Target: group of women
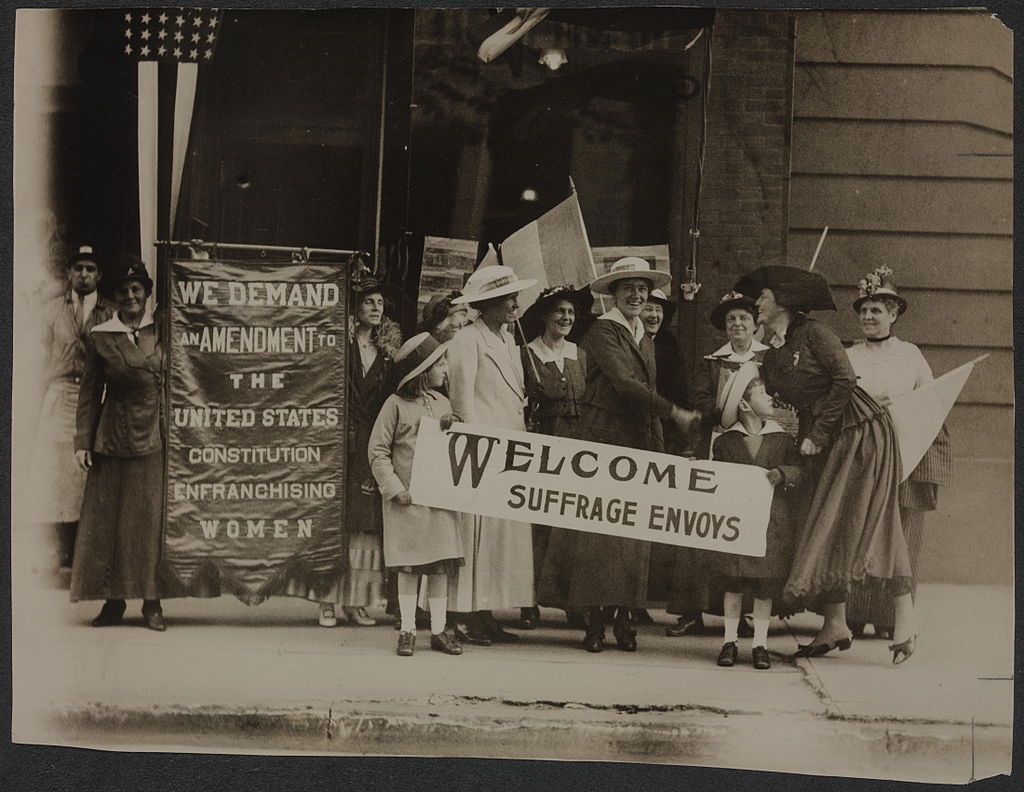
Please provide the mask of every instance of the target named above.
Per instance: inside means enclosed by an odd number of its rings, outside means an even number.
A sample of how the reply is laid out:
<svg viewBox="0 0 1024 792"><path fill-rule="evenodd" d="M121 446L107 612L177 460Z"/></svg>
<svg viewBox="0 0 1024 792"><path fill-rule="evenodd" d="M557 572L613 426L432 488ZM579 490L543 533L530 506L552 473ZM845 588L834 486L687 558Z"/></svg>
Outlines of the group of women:
<svg viewBox="0 0 1024 792"><path fill-rule="evenodd" d="M825 616L822 629L797 655L814 656L845 647L869 625L892 640L893 662L900 663L914 652L916 633L913 598L924 511L935 508L937 487L949 482L949 454L944 432L906 483L887 403L932 379L920 350L892 336L891 327L907 308L884 268L867 276L855 305L866 340L847 352L834 332L808 314L836 307L822 277L788 267L762 267L744 276L713 310L710 322L728 338L696 371L687 371L669 325L674 307L663 291L671 277L638 258L626 257L589 285L545 289L519 320L518 294L536 284L499 265L480 266L459 293L429 303L421 327L446 346L450 411L462 421L668 453L707 457L730 377L739 366L756 362L768 392L790 408L792 433L812 485L790 563L781 613L813 608ZM144 308L153 285L140 262L115 284L116 315L93 331L78 413L77 458L90 471L72 580L72 599L106 599L94 626L119 623L128 598L141 598L147 627L164 630L156 579L161 475L160 396L163 359L157 328ZM651 543L474 515L460 515L462 561L448 579L448 618L455 640L480 645L519 640L492 615L495 610L520 609L520 629L536 626L539 605L562 608L583 632L586 651L603 651L606 621L620 650L637 651L636 624L651 598L655 576L661 576L669 611L680 618L667 632L678 637L698 630L717 598L699 551L659 548L653 560ZM398 325L386 317L386 288L371 280L353 284L346 542L348 557L337 586L320 603L320 624L335 625L337 605L352 624L373 624L365 609L380 601L388 586L381 537L381 502L365 450L377 413L394 387L392 361L402 341ZM594 294L611 299L610 309L593 319Z"/></svg>

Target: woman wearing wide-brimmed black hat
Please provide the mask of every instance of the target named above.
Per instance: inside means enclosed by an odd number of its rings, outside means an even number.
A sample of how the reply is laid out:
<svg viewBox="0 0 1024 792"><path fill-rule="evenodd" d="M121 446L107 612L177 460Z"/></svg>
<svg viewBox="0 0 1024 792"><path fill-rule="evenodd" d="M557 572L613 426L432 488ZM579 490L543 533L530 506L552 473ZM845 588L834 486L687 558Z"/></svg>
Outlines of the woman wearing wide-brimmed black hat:
<svg viewBox="0 0 1024 792"><path fill-rule="evenodd" d="M102 610L92 623L97 628L121 623L128 599L143 599L142 617L149 630L165 630L157 574L161 548L163 468L164 459L161 415L163 352L159 326L146 304L154 286L141 259L124 256L126 266L113 286L116 308L113 318L94 326L88 336L85 369L79 390L75 442L75 459L88 474L74 556L70 594L72 601L105 599Z"/></svg>
<svg viewBox="0 0 1024 792"><path fill-rule="evenodd" d="M853 304L864 338L846 351L858 378L858 384L882 406L888 406L891 401L931 382L933 378L930 366L916 345L900 339L893 334L894 324L908 310L907 300L896 291L892 270L882 266L865 276L859 283L859 295ZM920 462L901 485L899 492L899 508L913 574L913 588L916 595L918 562L924 537L924 519L927 512L936 509L939 487L951 485L952 459L947 428L943 426L939 434ZM893 638L894 610L891 592L883 584L854 584L847 606L848 623L857 637L863 636L865 624L873 624L875 638Z"/></svg>
<svg viewBox="0 0 1024 792"><path fill-rule="evenodd" d="M569 339L578 317L590 311L594 299L588 290L578 290L565 285L546 288L524 314L521 323L528 342L521 350L528 398L529 430L545 434L576 439L582 438L582 403L586 385L586 353ZM534 566L538 604L565 609L568 591L574 571L573 556L578 532L562 528L534 525L533 532ZM519 627L529 629L538 620L539 612L535 609L524 609ZM582 628L582 614L570 614L571 623Z"/></svg>
<svg viewBox="0 0 1024 792"><path fill-rule="evenodd" d="M386 316L386 298L393 295L392 289L373 278L361 278L350 283L352 318L350 324L346 484L344 529L347 551L345 570L336 587L320 601L320 625L331 628L338 622L334 606L339 606L351 625L372 626L377 622L365 611L367 606L377 604L385 592L381 542L382 530L382 503L367 459L367 446L373 425L385 400L392 390L391 375L394 355L403 342L399 325Z"/></svg>
<svg viewBox="0 0 1024 792"><path fill-rule="evenodd" d="M902 662L913 653L916 636L910 585L911 568L900 522L897 495L902 466L890 415L856 384L856 376L837 334L806 314L812 310L836 310L827 282L817 274L778 265L755 270L736 283L736 290L756 299L759 321L773 334L772 349L765 353L761 373L769 390L797 409L799 417L799 449L816 481L783 596L793 605L806 605L822 612L826 620L813 642L799 649L796 655L811 657L850 647L852 636L846 621L846 603L851 581L884 580L895 594L894 665Z"/></svg>

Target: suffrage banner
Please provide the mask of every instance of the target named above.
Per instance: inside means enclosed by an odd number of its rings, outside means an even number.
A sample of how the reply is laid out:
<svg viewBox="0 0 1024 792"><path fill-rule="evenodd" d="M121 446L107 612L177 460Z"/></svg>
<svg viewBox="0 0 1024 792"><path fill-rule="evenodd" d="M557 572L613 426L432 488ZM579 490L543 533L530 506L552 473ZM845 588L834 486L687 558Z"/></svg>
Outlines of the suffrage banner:
<svg viewBox="0 0 1024 792"><path fill-rule="evenodd" d="M277 593L308 594L325 591L336 581L344 551L341 528L344 503L347 318L347 284L341 265L334 263L251 262L214 260L170 261L170 295L167 514L163 573L173 593L215 597L222 586L251 604Z"/></svg>
<svg viewBox="0 0 1024 792"><path fill-rule="evenodd" d="M711 461L692 461L666 454L458 422L445 433L436 419L425 417L420 422L410 488L411 499L418 504L457 511L629 538L751 556L764 556L773 490L762 467Z"/></svg>

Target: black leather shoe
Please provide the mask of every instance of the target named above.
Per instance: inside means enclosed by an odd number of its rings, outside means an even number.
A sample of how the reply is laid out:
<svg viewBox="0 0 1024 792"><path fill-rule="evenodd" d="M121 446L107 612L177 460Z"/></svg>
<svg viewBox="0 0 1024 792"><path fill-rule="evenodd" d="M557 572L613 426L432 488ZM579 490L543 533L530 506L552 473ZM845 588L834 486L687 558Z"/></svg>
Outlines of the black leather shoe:
<svg viewBox="0 0 1024 792"><path fill-rule="evenodd" d="M520 608L520 618L518 626L520 630L533 630L539 622L540 618L539 608L535 607Z"/></svg>
<svg viewBox="0 0 1024 792"><path fill-rule="evenodd" d="M583 641L583 645L586 651L594 653L602 652L604 648L604 633L603 630L599 632L595 631L587 632Z"/></svg>
<svg viewBox="0 0 1024 792"><path fill-rule="evenodd" d="M397 645L396 652L397 656L413 656L414 651L416 636L413 632L400 632Z"/></svg>
<svg viewBox="0 0 1024 792"><path fill-rule="evenodd" d="M124 612L126 608L126 602L123 600L107 600L104 604L99 614L91 622L91 626L96 627L114 626L121 623Z"/></svg>
<svg viewBox="0 0 1024 792"><path fill-rule="evenodd" d="M495 643L515 643L521 640L519 636L504 630L490 612L481 612L479 617L482 630Z"/></svg>
<svg viewBox="0 0 1024 792"><path fill-rule="evenodd" d="M622 651L633 652L637 651L636 631L631 628L627 622L623 620L619 620L615 625L613 630L617 645Z"/></svg>
<svg viewBox="0 0 1024 792"><path fill-rule="evenodd" d="M851 621L847 623L850 628L853 638L858 640L864 638L866 624L862 622L855 622Z"/></svg>
<svg viewBox="0 0 1024 792"><path fill-rule="evenodd" d="M457 641L461 643L480 646L491 646L493 642L490 637L467 625L463 627L457 626L454 630L454 635Z"/></svg>
<svg viewBox="0 0 1024 792"><path fill-rule="evenodd" d="M762 646L755 646L752 650L752 654L753 666L755 669L762 670L770 669L771 665L770 657L766 648Z"/></svg>
<svg viewBox="0 0 1024 792"><path fill-rule="evenodd" d="M717 666L730 667L734 666L738 654L737 647L735 642L726 642L722 647L717 659Z"/></svg>
<svg viewBox="0 0 1024 792"><path fill-rule="evenodd" d="M146 627L151 630L162 632L166 630L166 626L163 618L162 611L158 610L153 611L143 612L143 619Z"/></svg>
<svg viewBox="0 0 1024 792"><path fill-rule="evenodd" d="M449 655L462 655L463 649L454 636L446 632L441 633L431 635L430 644L431 649L436 650Z"/></svg>
<svg viewBox="0 0 1024 792"><path fill-rule="evenodd" d="M665 630L665 634L670 637L682 637L688 635L693 635L702 634L704 630L704 626L701 614L694 617L680 617L675 625L670 626Z"/></svg>

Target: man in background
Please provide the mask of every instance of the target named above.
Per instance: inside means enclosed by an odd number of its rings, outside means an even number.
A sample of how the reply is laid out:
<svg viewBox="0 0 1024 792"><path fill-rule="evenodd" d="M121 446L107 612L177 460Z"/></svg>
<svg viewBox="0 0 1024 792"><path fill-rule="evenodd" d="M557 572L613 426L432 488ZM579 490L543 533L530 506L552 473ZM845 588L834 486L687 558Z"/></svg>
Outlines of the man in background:
<svg viewBox="0 0 1024 792"><path fill-rule="evenodd" d="M115 307L100 295L97 290L102 274L92 247L84 244L72 256L67 267L68 286L64 293L47 301L40 312L40 345L46 357L46 384L33 452L31 481L34 489L33 501L37 521L49 527L56 545L60 581L65 588L69 579L78 520L84 492L86 474L76 463L74 455L75 421L79 386L85 365L86 339L93 326L111 318Z"/></svg>

